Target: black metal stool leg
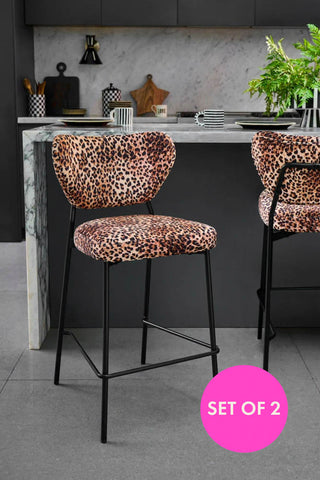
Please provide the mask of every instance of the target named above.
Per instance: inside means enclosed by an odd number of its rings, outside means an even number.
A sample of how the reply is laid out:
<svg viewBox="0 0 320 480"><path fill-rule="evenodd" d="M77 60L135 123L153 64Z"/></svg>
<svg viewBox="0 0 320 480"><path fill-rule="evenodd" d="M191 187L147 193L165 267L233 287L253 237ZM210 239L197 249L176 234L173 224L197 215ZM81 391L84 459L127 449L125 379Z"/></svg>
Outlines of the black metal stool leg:
<svg viewBox="0 0 320 480"><path fill-rule="evenodd" d="M102 371L102 375L107 375L109 367L109 262L104 262L103 299L103 348ZM107 431L108 409L108 378L102 378L102 399L101 422L101 442L106 444L107 440Z"/></svg>
<svg viewBox="0 0 320 480"><path fill-rule="evenodd" d="M147 259L146 273L145 282L145 288L144 311L144 315L143 320L148 320L149 314L150 287L151 275L151 259ZM141 364L145 364L146 363L146 359L147 339L148 327L147 325L143 323L142 337L141 360Z"/></svg>
<svg viewBox="0 0 320 480"><path fill-rule="evenodd" d="M208 308L209 318L210 340L211 348L213 351L216 347L215 325L214 316L213 301L212 284L212 280L210 258L210 251L206 249L205 254L206 280L207 292ZM218 372L217 355L212 355L211 360L212 358L212 366L213 378Z"/></svg>
<svg viewBox="0 0 320 480"><path fill-rule="evenodd" d="M259 301L259 310L258 327L257 338L260 339L262 338L263 315L264 311L265 293L266 276L267 254L268 227L264 224L263 241L262 255L261 266L261 271L260 288L258 293Z"/></svg>
<svg viewBox="0 0 320 480"><path fill-rule="evenodd" d="M56 357L55 369L54 376L54 384L58 386L60 375L61 357L63 340L64 330L65 311L67 295L69 278L71 257L73 242L73 236L75 221L75 217L76 211L75 207L71 207L70 213L69 226L66 248L63 281L61 299L59 317L58 338L57 342Z"/></svg>
<svg viewBox="0 0 320 480"><path fill-rule="evenodd" d="M264 370L268 371L269 357L270 330L270 312L271 300L272 274L273 252L273 233L272 228L268 228L267 245L267 261L266 280L265 303L265 324L264 347L264 351L263 366Z"/></svg>

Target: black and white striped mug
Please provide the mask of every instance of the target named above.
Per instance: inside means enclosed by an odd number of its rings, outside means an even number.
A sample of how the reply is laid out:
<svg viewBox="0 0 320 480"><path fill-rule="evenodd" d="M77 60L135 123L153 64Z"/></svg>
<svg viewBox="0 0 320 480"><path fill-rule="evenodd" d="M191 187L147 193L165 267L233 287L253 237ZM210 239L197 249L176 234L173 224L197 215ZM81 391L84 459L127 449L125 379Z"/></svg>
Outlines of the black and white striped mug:
<svg viewBox="0 0 320 480"><path fill-rule="evenodd" d="M196 113L195 118L195 123L199 126L203 126L206 128L223 128L224 124L224 112L223 110L211 109L206 109L204 110ZM198 118L202 116L203 118L203 122L200 122Z"/></svg>
<svg viewBox="0 0 320 480"><path fill-rule="evenodd" d="M110 116L111 120L115 122L115 124L121 126L132 127L133 123L133 108L131 107L118 107L112 110L111 109Z"/></svg>

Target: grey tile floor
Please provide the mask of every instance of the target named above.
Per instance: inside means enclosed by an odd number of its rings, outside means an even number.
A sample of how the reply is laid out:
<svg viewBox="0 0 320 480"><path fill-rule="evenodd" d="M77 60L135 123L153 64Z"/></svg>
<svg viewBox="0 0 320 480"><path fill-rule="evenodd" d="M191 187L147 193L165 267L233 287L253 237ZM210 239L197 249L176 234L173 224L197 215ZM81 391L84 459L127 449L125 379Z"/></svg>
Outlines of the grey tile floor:
<svg viewBox="0 0 320 480"><path fill-rule="evenodd" d="M199 414L199 402L203 390L210 378L210 361L206 359L112 380L110 389L109 442L106 446L99 444L100 401L100 382L96 380L70 340L66 338L62 364L62 384L56 388L52 381L54 358L55 332L51 331L41 351L28 351L27 344L26 288L23 244L0 244L0 478L8 480L86 480L90 479L101 480L212 480L277 480L291 479L319 480L320 466L320 330L280 330L271 347L271 371L281 382L287 394L289 405L289 415L285 429L275 443L262 451L249 454L238 454L226 451L212 442L203 429ZM220 348L219 365L220 369L237 364L249 364L261 366L262 349L253 329L218 329L217 335ZM111 369L126 368L138 363L141 331L137 329L113 329L111 335ZM158 332L150 331L149 359L153 361L198 350L195 346ZM100 331L96 329L78 330L79 336L97 362L100 358ZM204 329L185 330L201 338L207 338L208 332Z"/></svg>

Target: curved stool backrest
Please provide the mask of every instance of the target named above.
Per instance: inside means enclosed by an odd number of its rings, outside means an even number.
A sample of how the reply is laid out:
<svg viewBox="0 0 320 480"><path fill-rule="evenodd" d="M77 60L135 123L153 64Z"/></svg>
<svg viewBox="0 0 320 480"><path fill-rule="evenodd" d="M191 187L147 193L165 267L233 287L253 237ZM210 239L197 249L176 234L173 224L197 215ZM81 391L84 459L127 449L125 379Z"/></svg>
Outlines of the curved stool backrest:
<svg viewBox="0 0 320 480"><path fill-rule="evenodd" d="M64 193L70 204L78 208L89 209L129 205L144 203L151 200L158 192L166 179L175 161L175 147L171 137L161 132L147 132L122 135L114 135L97 137L91 136L57 135L54 139L52 147L52 156L56 175Z"/></svg>
<svg viewBox="0 0 320 480"><path fill-rule="evenodd" d="M271 193L273 193L277 184L280 169L287 163L295 162L300 163L320 163L320 138L311 136L302 136L284 134L275 132L263 131L254 135L252 142L252 156L259 175L265 188ZM299 170L295 169L291 169L286 172L279 200L291 204L320 204L320 171L303 169Z"/></svg>

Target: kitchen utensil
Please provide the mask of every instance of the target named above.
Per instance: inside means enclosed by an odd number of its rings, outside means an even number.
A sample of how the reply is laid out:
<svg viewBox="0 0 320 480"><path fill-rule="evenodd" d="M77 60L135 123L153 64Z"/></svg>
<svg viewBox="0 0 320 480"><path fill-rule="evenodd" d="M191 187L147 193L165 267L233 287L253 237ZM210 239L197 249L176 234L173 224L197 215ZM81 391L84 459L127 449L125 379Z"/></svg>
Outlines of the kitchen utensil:
<svg viewBox="0 0 320 480"><path fill-rule="evenodd" d="M142 88L129 92L135 100L137 104L137 115L143 115L141 114L152 112L152 105L158 105L162 104L165 99L169 94L171 92L164 90L160 89L156 86L152 80L152 75L148 73L146 82Z"/></svg>
<svg viewBox="0 0 320 480"><path fill-rule="evenodd" d="M23 83L24 86L27 91L30 95L33 95L34 93L30 80L28 78L24 78Z"/></svg>
<svg viewBox="0 0 320 480"><path fill-rule="evenodd" d="M269 121L238 121L234 123L246 129L261 130L283 130L287 129L292 126L296 126L298 125L294 122L288 122L276 121L273 120Z"/></svg>
<svg viewBox="0 0 320 480"><path fill-rule="evenodd" d="M112 83L110 83L109 87L105 88L102 92L102 104L103 116L109 116L111 109L109 105L110 102L115 101L120 101L121 99L121 90L115 87L114 87Z"/></svg>
<svg viewBox="0 0 320 480"><path fill-rule="evenodd" d="M62 118L60 121L64 123L64 124L68 126L95 127L99 127L107 125L107 124L112 122L113 121L109 118L94 117L96 118L85 117L87 118Z"/></svg>
<svg viewBox="0 0 320 480"><path fill-rule="evenodd" d="M46 83L46 81L41 82L43 83L37 83L37 94L40 95L44 95Z"/></svg>
<svg viewBox="0 0 320 480"><path fill-rule="evenodd" d="M113 122L114 120L116 124L122 126L132 127L133 123L133 108L131 107L119 107L121 108L116 108L110 112L110 117Z"/></svg>
<svg viewBox="0 0 320 480"><path fill-rule="evenodd" d="M223 128L224 124L224 111L222 110L210 109L206 109L197 113L196 114L194 118L197 125L202 127L203 126L206 128ZM202 116L203 116L203 122L200 122L198 118Z"/></svg>
<svg viewBox="0 0 320 480"><path fill-rule="evenodd" d="M46 102L45 95L41 95L33 94L34 95L29 95L28 100L28 112L30 117L44 117L46 114Z"/></svg>
<svg viewBox="0 0 320 480"><path fill-rule="evenodd" d="M152 105L151 109L157 118L158 117L167 117L167 105Z"/></svg>
<svg viewBox="0 0 320 480"><path fill-rule="evenodd" d="M59 75L55 77L45 77L46 85L46 98L47 116L61 116L63 112L63 108L79 108L79 77L68 77L63 75L67 68L65 63L61 62L57 64L57 68Z"/></svg>
<svg viewBox="0 0 320 480"><path fill-rule="evenodd" d="M63 108L62 113L66 116L84 116L88 110L80 108L76 109L67 109Z"/></svg>

